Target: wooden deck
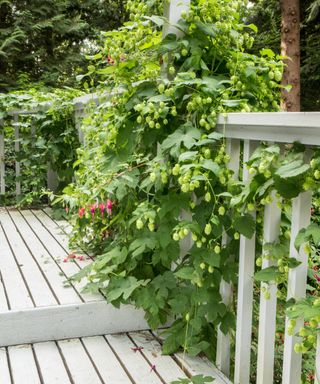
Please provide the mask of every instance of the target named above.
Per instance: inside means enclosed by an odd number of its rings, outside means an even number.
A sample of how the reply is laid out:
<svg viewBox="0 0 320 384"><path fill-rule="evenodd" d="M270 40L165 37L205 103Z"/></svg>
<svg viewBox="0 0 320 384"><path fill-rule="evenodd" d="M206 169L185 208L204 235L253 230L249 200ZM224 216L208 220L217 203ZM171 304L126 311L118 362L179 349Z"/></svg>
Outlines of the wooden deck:
<svg viewBox="0 0 320 384"><path fill-rule="evenodd" d="M106 303L102 296L82 293L84 282L80 284L70 283L67 279L89 263L91 259L88 255L77 252L75 260L67 257L72 253L68 248L68 233L70 229L66 221L57 222L50 217L50 212L46 210L21 210L0 208L0 380L0 384L49 384L53 383L66 384L93 384L97 383L114 384L170 384L173 380L198 374L203 374L216 377L215 384L231 384L211 363L204 359L192 358L178 354L172 357L162 356L160 343L151 332L146 331L147 325L143 318L143 313L129 306L117 309Z"/></svg>

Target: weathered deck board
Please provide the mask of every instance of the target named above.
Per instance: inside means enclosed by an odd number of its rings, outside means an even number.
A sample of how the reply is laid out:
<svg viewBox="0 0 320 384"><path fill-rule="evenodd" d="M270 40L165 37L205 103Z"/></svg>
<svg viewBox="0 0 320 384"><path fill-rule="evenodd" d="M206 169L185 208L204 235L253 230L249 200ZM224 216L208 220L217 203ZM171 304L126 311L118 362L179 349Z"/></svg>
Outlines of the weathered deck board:
<svg viewBox="0 0 320 384"><path fill-rule="evenodd" d="M208 362L199 358L185 359L180 362L175 358L161 355L159 341L149 332L132 332L134 333L68 339L56 342L48 342L22 345L0 349L0 380L1 384L60 384L169 384L173 381L191 376L195 374L202 374L214 377L216 374ZM228 384L229 382L217 377L214 384ZM134 349L137 345L141 347L139 351Z"/></svg>

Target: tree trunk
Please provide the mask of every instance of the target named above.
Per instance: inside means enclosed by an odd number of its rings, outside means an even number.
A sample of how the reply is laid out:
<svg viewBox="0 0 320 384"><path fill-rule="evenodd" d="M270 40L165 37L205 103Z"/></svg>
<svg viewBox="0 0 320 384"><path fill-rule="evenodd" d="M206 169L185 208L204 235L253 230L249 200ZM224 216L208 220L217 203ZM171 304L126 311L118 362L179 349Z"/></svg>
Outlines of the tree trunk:
<svg viewBox="0 0 320 384"><path fill-rule="evenodd" d="M289 58L285 60L286 66L284 70L284 75L282 81L283 86L291 85L292 87L291 91L282 90L282 109L289 112L300 111L300 34L300 15L299 0L280 0L282 17L281 30L281 54Z"/></svg>

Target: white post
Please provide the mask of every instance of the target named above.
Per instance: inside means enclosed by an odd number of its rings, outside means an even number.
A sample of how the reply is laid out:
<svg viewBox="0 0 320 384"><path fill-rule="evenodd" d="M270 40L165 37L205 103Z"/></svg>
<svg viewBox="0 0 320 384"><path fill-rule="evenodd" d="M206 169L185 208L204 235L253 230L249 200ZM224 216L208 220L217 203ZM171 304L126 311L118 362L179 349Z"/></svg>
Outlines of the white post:
<svg viewBox="0 0 320 384"><path fill-rule="evenodd" d="M314 384L320 384L320 332L318 332L317 343L316 357L315 366L315 380Z"/></svg>
<svg viewBox="0 0 320 384"><path fill-rule="evenodd" d="M18 154L20 150L19 133L19 116L16 112L13 116L14 133L15 137L15 156L17 157ZM20 182L21 171L20 162L15 158L16 186L16 195L18 198L21 194L21 180Z"/></svg>
<svg viewBox="0 0 320 384"><path fill-rule="evenodd" d="M230 334L224 334L220 329L218 330L217 339L216 366L223 373L227 376L231 375L230 374ZM240 140L236 139L227 139L226 144L226 152L230 157L229 167L234 173L233 178L238 179L239 170L240 148ZM220 286L220 292L222 299L223 303L228 307L232 306L233 296L233 286L222 279ZM225 245L228 243L228 238L225 232L222 239L222 244Z"/></svg>
<svg viewBox="0 0 320 384"><path fill-rule="evenodd" d="M251 337L252 329L253 295L253 279L255 264L255 235L253 235L251 239L241 236L240 239L239 262L238 296L237 305L236 339L235 364L234 384L249 384L250 372ZM255 143L246 139L244 142L243 157L243 181L246 182L249 180L249 173L246 164L255 148ZM255 219L255 211L252 214Z"/></svg>
<svg viewBox="0 0 320 384"><path fill-rule="evenodd" d="M176 36L180 36L182 32L178 29L173 26L181 19L181 12L184 11L188 12L188 11L190 7L190 0L172 0L170 1L165 1L164 12L164 16L168 21L169 22L164 24L163 31L164 38L167 34L172 33L178 35Z"/></svg>
<svg viewBox="0 0 320 384"><path fill-rule="evenodd" d="M300 230L308 225L310 221L310 212L312 195L310 191L302 193L292 201L292 224L291 231L290 256L302 263L297 267L289 270L288 285L288 290L287 299L293 298L298 299L304 298L306 293L306 285L308 265L308 256L305 251L303 246L297 251L294 244L296 236ZM300 338L296 336L288 336L288 325L289 321L287 317L286 322L285 335L282 384L300 384L301 378L301 374L302 356L294 351L294 346L296 342L299 342ZM303 319L298 320L294 331L297 332L302 325L303 327Z"/></svg>
<svg viewBox="0 0 320 384"><path fill-rule="evenodd" d="M0 120L0 165L0 195L5 195L5 156L4 137L4 130L3 132L1 131L3 124L3 120Z"/></svg>
<svg viewBox="0 0 320 384"><path fill-rule="evenodd" d="M266 300L262 291L260 297L259 330L258 347L257 378L257 384L269 384L273 382L274 366L274 353L275 343L276 321L277 295L277 286L275 282L269 284L261 283L261 288L264 287L269 290L270 298ZM266 205L264 215L264 243L272 243L278 241L280 228L281 214L281 210L277 205L275 193L271 194L273 200L271 204ZM276 261L263 259L262 269L276 265Z"/></svg>

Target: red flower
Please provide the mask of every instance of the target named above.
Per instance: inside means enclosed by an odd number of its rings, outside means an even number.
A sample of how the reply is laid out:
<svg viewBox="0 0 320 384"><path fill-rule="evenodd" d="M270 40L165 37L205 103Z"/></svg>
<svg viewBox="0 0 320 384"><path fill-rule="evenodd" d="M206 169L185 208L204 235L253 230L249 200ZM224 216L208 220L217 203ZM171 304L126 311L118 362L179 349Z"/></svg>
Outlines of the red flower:
<svg viewBox="0 0 320 384"><path fill-rule="evenodd" d="M91 204L90 211L92 215L92 219L93 218L95 214L95 210L98 208L98 204L96 203L92 205Z"/></svg>
<svg viewBox="0 0 320 384"><path fill-rule="evenodd" d="M111 217L112 214L112 211L113 203L109 198L107 201L107 205L106 203L108 213Z"/></svg>
<svg viewBox="0 0 320 384"><path fill-rule="evenodd" d="M85 212L85 208L83 207L81 208L79 208L78 213L79 217L82 218L84 216Z"/></svg>
<svg viewBox="0 0 320 384"><path fill-rule="evenodd" d="M106 204L102 203L99 205L99 206L101 213L101 214L103 218L106 208Z"/></svg>

